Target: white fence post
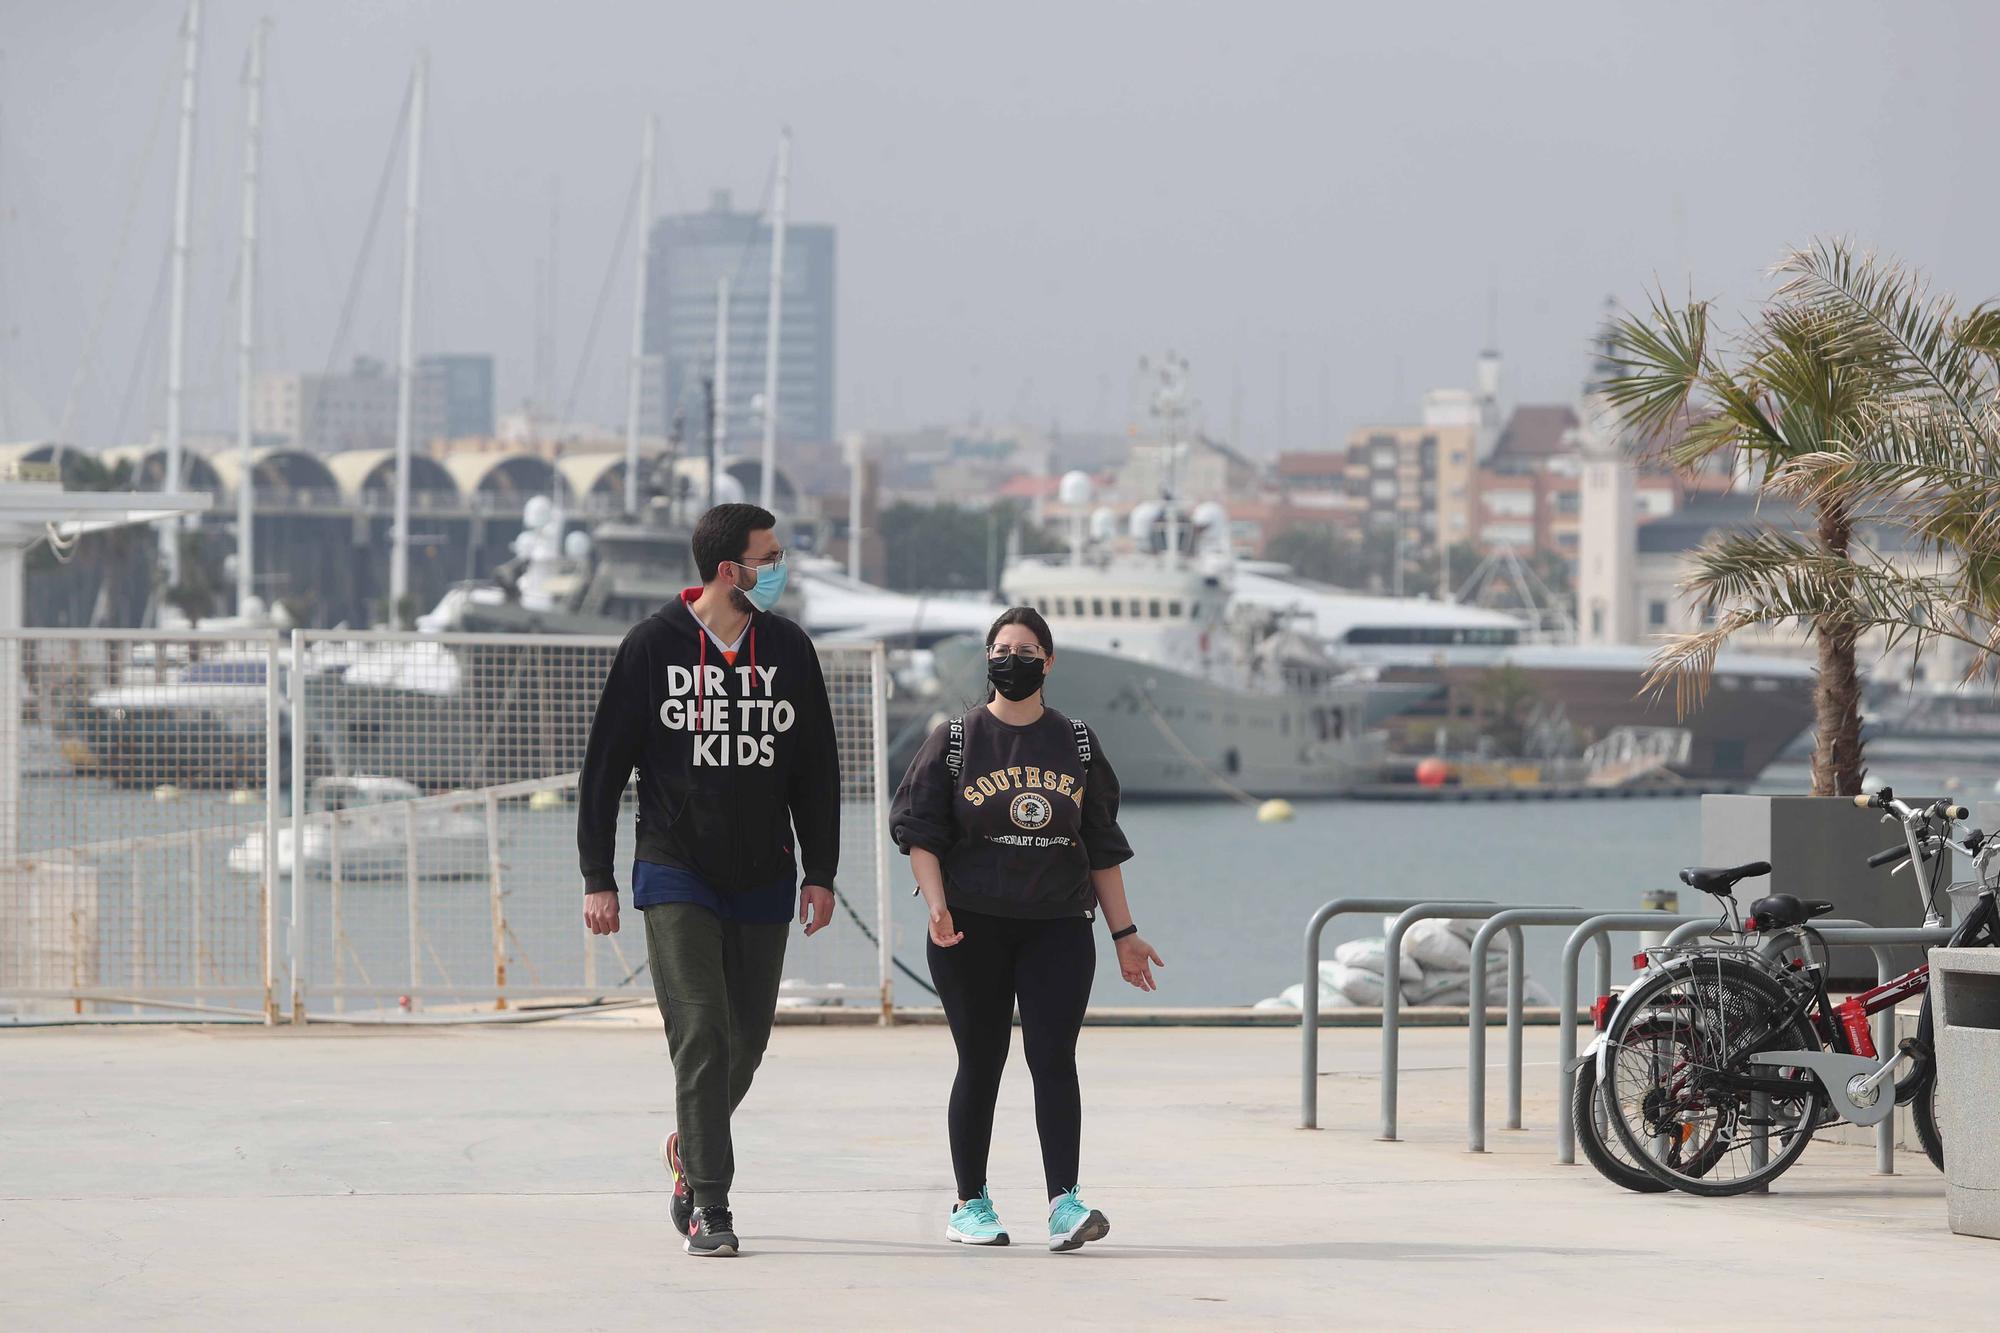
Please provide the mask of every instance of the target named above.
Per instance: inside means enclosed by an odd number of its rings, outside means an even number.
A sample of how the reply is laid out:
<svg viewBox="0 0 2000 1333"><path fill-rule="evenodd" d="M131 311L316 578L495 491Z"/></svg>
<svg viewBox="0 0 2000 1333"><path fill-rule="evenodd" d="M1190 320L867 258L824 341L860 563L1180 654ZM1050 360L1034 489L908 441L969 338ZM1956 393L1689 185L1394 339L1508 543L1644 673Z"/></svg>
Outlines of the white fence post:
<svg viewBox="0 0 2000 1333"><path fill-rule="evenodd" d="M304 887L306 790L305 766L310 720L305 702L304 632L296 629L291 632L291 667L289 678L291 753L291 838L290 915L287 950L290 1021L296 1024L305 1022L305 891Z"/></svg>
<svg viewBox="0 0 2000 1333"><path fill-rule="evenodd" d="M875 866L877 906L878 978L882 1024L886 1026L894 1023L894 967L890 875L889 804L890 798L886 702L887 686L886 651L881 643L874 644L870 656L871 702L871 732L873 737Z"/></svg>

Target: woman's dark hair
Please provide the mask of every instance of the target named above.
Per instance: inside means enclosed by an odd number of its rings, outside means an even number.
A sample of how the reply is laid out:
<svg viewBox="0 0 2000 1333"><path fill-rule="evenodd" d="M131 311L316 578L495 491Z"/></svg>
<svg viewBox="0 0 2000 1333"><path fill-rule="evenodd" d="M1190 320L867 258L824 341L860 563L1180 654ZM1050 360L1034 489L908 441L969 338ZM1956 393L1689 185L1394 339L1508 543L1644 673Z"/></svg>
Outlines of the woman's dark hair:
<svg viewBox="0 0 2000 1333"><path fill-rule="evenodd" d="M1032 607L1016 606L1004 611L993 623L986 634L985 643L990 650L1002 629L1010 625L1021 625L1027 627L1039 642L1045 655L1052 656L1055 652L1051 633L1045 619Z"/></svg>
<svg viewBox="0 0 2000 1333"><path fill-rule="evenodd" d="M1053 656L1055 651L1051 633L1045 620L1034 608L1023 606L1015 606L1005 611L993 622L985 638L985 645L990 650L1001 630L1009 625L1020 625L1028 628L1039 642L1046 657ZM984 697L989 703L996 695L996 691L989 683Z"/></svg>
<svg viewBox="0 0 2000 1333"><path fill-rule="evenodd" d="M716 505L701 516L692 535L691 548L701 583L708 584L716 579L720 563L740 561L747 549L751 534L755 531L774 528L777 519L768 511L756 505L734 503Z"/></svg>

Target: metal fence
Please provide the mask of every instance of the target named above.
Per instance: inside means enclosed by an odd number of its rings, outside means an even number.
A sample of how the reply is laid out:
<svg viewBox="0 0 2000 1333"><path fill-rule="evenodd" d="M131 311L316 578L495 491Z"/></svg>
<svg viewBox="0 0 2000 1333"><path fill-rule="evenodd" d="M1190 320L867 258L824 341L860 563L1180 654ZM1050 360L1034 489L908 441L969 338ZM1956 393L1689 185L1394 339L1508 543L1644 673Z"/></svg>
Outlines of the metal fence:
<svg viewBox="0 0 2000 1333"><path fill-rule="evenodd" d="M592 711L617 641L598 637L323 632L226 636L195 633L22 631L0 636L0 763L0 1011L117 1014L181 1008L285 1018L419 1009L504 1007L519 1000L650 994L642 931L593 938L582 928L573 796ZM843 844L835 925L809 942L795 941L787 972L786 1003L885 1006L890 1001L883 652L866 644L821 650L840 752ZM631 864L630 792L617 864Z"/></svg>

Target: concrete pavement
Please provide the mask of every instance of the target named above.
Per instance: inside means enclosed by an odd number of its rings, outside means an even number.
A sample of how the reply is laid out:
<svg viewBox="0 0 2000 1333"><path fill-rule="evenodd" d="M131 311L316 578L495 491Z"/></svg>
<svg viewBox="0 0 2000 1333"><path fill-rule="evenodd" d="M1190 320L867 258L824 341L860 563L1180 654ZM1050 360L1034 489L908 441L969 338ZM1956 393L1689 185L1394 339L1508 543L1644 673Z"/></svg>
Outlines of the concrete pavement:
<svg viewBox="0 0 2000 1333"><path fill-rule="evenodd" d="M1818 1143L1767 1198L1634 1197L1552 1159L1552 1031L1529 1031L1529 1133L1492 1132L1494 1152L1477 1158L1463 1149L1463 1029L1406 1032L1402 1143L1374 1142L1376 1036L1360 1030L1324 1034L1321 1132L1296 1129L1296 1032L1261 1029L1094 1029L1085 1032L1085 1197L1112 1218L1111 1238L1072 1255L1048 1254L1027 1073L1016 1053L997 1127L992 1190L1017 1244L974 1252L941 1241L951 1191L943 1112L952 1067L948 1033L936 1028L781 1028L738 1127L737 1220L749 1253L700 1262L678 1252L656 1147L669 1119L670 1073L653 1014L494 1030L65 1029L0 1033L0 1328L643 1328L673 1321L726 1328L1405 1327L1809 1326L1897 1308L1938 1327L1991 1327L1991 1298L1976 1279L2000 1248L1948 1234L1940 1179L1916 1156L1897 1179L1874 1177L1869 1150Z"/></svg>

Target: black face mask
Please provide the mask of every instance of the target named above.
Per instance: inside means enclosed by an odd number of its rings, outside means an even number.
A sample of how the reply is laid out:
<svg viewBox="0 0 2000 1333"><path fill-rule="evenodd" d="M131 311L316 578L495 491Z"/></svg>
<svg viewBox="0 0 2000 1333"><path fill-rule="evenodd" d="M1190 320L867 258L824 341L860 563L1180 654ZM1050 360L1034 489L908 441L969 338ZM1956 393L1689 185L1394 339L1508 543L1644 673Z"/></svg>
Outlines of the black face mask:
<svg viewBox="0 0 2000 1333"><path fill-rule="evenodd" d="M1025 700L1042 688L1045 674L1045 664L1043 660L1011 653L996 659L989 659L988 677L995 690L1004 698L1017 702Z"/></svg>

